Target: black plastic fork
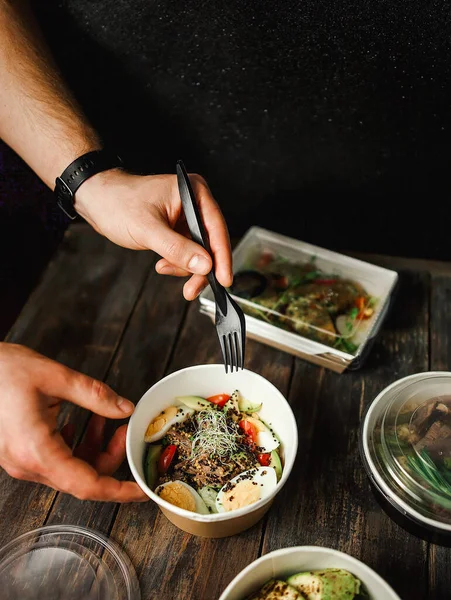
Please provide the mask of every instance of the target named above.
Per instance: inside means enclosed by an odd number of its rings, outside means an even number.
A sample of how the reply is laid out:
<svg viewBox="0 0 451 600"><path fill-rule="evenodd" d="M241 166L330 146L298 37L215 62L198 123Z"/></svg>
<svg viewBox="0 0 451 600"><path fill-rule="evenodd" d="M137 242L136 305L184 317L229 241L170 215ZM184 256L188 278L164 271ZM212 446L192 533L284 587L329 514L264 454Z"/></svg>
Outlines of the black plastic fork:
<svg viewBox="0 0 451 600"><path fill-rule="evenodd" d="M245 342L246 335L245 318L242 310L225 289L217 280L214 273L214 265L207 278L215 298L216 305L215 324L222 352L226 372L244 368ZM182 161L178 160L176 167L178 186L183 208L189 229L193 240L205 248L213 259L207 234L205 230L187 172Z"/></svg>

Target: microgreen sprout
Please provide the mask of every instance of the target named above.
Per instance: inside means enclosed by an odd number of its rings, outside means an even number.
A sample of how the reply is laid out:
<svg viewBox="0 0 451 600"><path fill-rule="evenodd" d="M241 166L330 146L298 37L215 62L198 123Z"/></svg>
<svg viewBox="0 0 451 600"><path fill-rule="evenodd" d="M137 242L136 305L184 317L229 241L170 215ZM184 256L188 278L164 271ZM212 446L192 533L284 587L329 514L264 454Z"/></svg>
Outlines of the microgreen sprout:
<svg viewBox="0 0 451 600"><path fill-rule="evenodd" d="M216 455L220 457L230 456L237 451L237 431L235 423L229 419L224 412L213 409L206 409L196 413L196 431L192 439L192 444L191 459L193 460L203 455Z"/></svg>

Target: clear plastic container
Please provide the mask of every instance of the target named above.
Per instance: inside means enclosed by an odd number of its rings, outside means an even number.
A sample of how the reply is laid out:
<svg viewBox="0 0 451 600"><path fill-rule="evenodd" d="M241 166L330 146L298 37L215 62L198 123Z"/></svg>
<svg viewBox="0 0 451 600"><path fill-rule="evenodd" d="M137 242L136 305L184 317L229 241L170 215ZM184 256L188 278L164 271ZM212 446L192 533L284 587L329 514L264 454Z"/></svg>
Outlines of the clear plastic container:
<svg viewBox="0 0 451 600"><path fill-rule="evenodd" d="M137 577L130 560L116 544L98 532L78 526L62 526L56 525L43 527L21 535L0 549L0 583L1 597L10 600L100 600L140 600L141 596Z"/></svg>
<svg viewBox="0 0 451 600"><path fill-rule="evenodd" d="M398 278L396 272L259 228L254 226L247 232L233 253L234 279L230 292L246 314L247 331L250 336L341 372L346 368L358 368L385 316ZM200 297L201 311L214 316L214 301L211 291L207 289Z"/></svg>
<svg viewBox="0 0 451 600"><path fill-rule="evenodd" d="M363 422L361 441L362 456L369 476L377 490L400 516L408 519L419 526L413 533L430 540L436 533L441 535L440 543L451 540L451 372L429 372L418 374L399 380L381 392L369 408Z"/></svg>

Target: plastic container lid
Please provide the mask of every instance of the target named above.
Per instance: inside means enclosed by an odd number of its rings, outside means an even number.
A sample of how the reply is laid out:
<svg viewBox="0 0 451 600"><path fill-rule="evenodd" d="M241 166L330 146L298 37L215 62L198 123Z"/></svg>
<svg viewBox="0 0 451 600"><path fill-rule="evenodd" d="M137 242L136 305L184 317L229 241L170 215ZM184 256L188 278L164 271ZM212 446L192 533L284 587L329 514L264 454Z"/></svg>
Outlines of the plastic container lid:
<svg viewBox="0 0 451 600"><path fill-rule="evenodd" d="M10 600L95 600L140 600L141 596L135 571L129 559L116 544L98 532L78 526L60 526L56 525L39 528L24 534L15 539L0 549L0 583L1 597Z"/></svg>
<svg viewBox="0 0 451 600"><path fill-rule="evenodd" d="M273 325L331 347L351 355L355 354L361 344L366 340L375 316L375 307L379 299L372 296L362 284L351 276L344 275L337 265L320 265L313 254L286 252L286 248L275 243L255 241L249 248L244 259L234 275L234 281L230 291L245 313Z"/></svg>
<svg viewBox="0 0 451 600"><path fill-rule="evenodd" d="M367 448L373 473L388 493L403 510L424 524L451 531L451 373L427 373L407 379L406 383L395 387L393 393L381 394L372 408L371 422L366 433L368 441Z"/></svg>

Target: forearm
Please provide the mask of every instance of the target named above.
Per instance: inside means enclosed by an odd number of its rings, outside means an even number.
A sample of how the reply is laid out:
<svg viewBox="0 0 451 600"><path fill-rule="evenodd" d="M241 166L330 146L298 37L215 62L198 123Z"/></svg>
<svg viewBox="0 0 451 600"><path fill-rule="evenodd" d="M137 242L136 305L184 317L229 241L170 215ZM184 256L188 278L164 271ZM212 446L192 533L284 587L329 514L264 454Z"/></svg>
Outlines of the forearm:
<svg viewBox="0 0 451 600"><path fill-rule="evenodd" d="M19 154L47 185L53 188L55 179L71 161L87 151L100 148L100 142L97 136L63 82L55 66L26 1L0 0L0 137Z"/></svg>

